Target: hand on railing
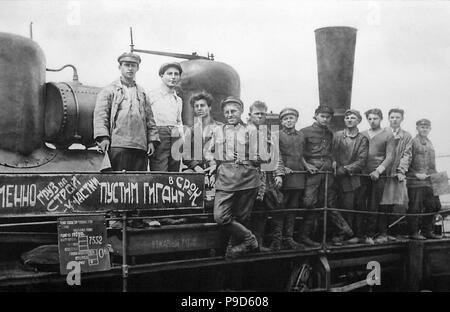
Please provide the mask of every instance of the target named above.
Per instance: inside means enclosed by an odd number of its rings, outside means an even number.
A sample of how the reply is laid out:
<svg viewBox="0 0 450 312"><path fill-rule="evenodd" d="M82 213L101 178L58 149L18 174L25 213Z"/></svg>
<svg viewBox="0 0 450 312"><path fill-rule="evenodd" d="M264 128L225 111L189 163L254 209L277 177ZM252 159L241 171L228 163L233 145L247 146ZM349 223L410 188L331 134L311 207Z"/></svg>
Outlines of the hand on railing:
<svg viewBox="0 0 450 312"><path fill-rule="evenodd" d="M415 174L415 177L420 180L424 180L430 177L429 175L422 173L419 173Z"/></svg>
<svg viewBox="0 0 450 312"><path fill-rule="evenodd" d="M305 166L306 166L306 170L311 174L315 174L319 172L319 169L313 165L308 163L306 163Z"/></svg>
<svg viewBox="0 0 450 312"><path fill-rule="evenodd" d="M282 178L280 176L276 176L274 179L276 188L280 188L282 185ZM292 173L292 170L291 171Z"/></svg>
<svg viewBox="0 0 450 312"><path fill-rule="evenodd" d="M402 182L406 180L406 175L402 173L397 173L396 176L399 182Z"/></svg>
<svg viewBox="0 0 450 312"><path fill-rule="evenodd" d="M379 179L380 175L380 173L376 170L375 170L369 174L369 175L371 179L371 180L376 181Z"/></svg>

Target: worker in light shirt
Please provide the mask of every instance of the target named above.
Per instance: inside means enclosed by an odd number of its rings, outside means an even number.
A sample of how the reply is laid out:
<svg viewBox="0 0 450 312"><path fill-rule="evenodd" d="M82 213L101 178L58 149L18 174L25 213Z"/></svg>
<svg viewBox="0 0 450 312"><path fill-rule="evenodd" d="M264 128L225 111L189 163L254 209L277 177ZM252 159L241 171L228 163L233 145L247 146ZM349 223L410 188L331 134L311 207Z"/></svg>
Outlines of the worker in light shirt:
<svg viewBox="0 0 450 312"><path fill-rule="evenodd" d="M178 172L180 168L180 161L181 151L177 150L172 151L172 147L182 136L182 100L177 94L175 89L180 79L182 72L181 65L176 62L163 64L160 68L159 72L162 82L160 87L149 92L149 98L161 142L156 148L155 152L150 158L150 171L161 171Z"/></svg>

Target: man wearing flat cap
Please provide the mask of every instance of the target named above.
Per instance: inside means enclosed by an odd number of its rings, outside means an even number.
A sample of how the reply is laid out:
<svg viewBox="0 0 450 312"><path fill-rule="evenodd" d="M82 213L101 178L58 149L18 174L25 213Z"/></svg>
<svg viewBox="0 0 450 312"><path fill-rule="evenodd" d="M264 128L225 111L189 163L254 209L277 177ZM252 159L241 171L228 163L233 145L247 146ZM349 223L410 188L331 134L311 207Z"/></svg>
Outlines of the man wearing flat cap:
<svg viewBox="0 0 450 312"><path fill-rule="evenodd" d="M124 53L118 57L119 69L121 73L121 77L103 89L98 94L93 117L94 137L101 151L109 154L112 170L117 171L125 170L130 171L147 171L148 157L155 151L155 145L160 141L149 99L143 88L135 83L135 77L141 61L140 56L132 53Z"/></svg>
<svg viewBox="0 0 450 312"><path fill-rule="evenodd" d="M392 163L386 169L387 178L384 187L382 199L380 203L380 212L392 213L395 205L406 207L409 201L407 188L406 175L412 159L412 137L410 133L401 128L401 124L404 119L404 110L397 108L389 109L388 116L390 125L387 130L394 136L395 145ZM381 243L397 239L389 234L389 229L388 225L390 220L389 215L385 214L378 215L378 229L379 235L374 242Z"/></svg>
<svg viewBox="0 0 450 312"><path fill-rule="evenodd" d="M431 130L431 122L427 119L422 119L416 122L416 127L418 134L413 138L412 145L412 161L406 176L410 177L407 182L409 202L408 213L438 212L441 208L441 204L438 196L434 196L433 191L431 186L430 175L437 172L435 162L435 152L432 143L428 137ZM430 239L441 238L437 235L433 232L433 223L434 215L420 217L409 217L408 220L410 238L415 239Z"/></svg>
<svg viewBox="0 0 450 312"><path fill-rule="evenodd" d="M182 100L177 94L175 89L179 82L182 73L182 69L180 64L176 62L162 64L158 72L161 79L161 85L157 88L149 92L149 96L152 109L155 115L155 120L160 138L161 143L157 147L155 152L150 159L150 171L161 171L178 172L180 168L181 151L173 151L180 153L177 155L173 155L172 146L179 140L183 133L182 112Z"/></svg>
<svg viewBox="0 0 450 312"><path fill-rule="evenodd" d="M293 108L285 108L281 110L279 117L281 125L281 130L279 136L279 145L281 157L284 165L284 171L285 175L281 189L283 196L283 209L299 209L302 205L303 193L305 186L305 175L294 171L304 171L304 166L302 161L304 142L303 134L295 129L299 116L299 112ZM296 216L296 212L284 212L275 214L272 218L273 222L273 235L272 249L276 249L281 247L285 249L300 249L305 247L294 240L294 229Z"/></svg>
<svg viewBox="0 0 450 312"><path fill-rule="evenodd" d="M256 237L248 227L249 219L260 185L260 180L258 169L260 165L257 155L250 155L250 133L255 127L247 127L241 120L244 106L241 100L233 97L228 97L222 101L221 106L225 119L225 124L215 127L205 158L210 162L210 167L216 166L216 192L214 202L214 220L231 236L226 251L226 258L237 258L251 251L256 251L259 247Z"/></svg>
<svg viewBox="0 0 450 312"><path fill-rule="evenodd" d="M304 194L303 204L306 209L311 209L306 214L300 228L300 233L299 242L310 247L318 247L320 244L312 240L311 237L318 214L312 211L314 208L321 207L324 200L324 190L326 177L324 173L319 173L319 171L333 172L333 134L329 127L335 111L331 107L325 106L319 106L315 111L314 122L312 126L301 129L304 138L303 161L305 168L308 172ZM331 210L328 214L332 225L336 228L335 237L350 237L354 234L339 212ZM336 207L337 196L334 187L334 174L328 174L327 195L327 207ZM333 237L333 241L337 244L341 242Z"/></svg>
<svg viewBox="0 0 450 312"><path fill-rule="evenodd" d="M344 119L345 129L335 133L333 146L334 158L336 165L336 185L338 192L338 201L341 209L354 210L359 210L356 197L359 192L361 184L360 177L353 174L360 174L365 167L368 154L369 142L367 138L360 133L357 126L361 121L362 117L358 110L350 109L344 113ZM364 242L362 235L362 216L358 214L349 213L343 215L350 227L353 229L355 237L349 239L347 243L355 243ZM338 237L338 239L343 240L343 237Z"/></svg>

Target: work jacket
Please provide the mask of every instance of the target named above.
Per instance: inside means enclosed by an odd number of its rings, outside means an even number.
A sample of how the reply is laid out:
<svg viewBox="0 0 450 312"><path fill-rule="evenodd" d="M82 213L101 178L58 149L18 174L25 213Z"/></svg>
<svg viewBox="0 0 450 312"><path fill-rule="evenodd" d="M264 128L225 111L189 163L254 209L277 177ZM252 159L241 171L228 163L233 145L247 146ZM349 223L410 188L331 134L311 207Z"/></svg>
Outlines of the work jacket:
<svg viewBox="0 0 450 312"><path fill-rule="evenodd" d="M398 173L406 174L410 165L412 157L412 135L400 128L398 133L394 134L390 128L387 129L394 135L395 146L393 162L390 166L386 168L386 174L388 177L385 184L382 200L380 204L385 205L391 205L395 204L400 205L406 205L408 202L408 196L406 184L406 180L399 182L395 175Z"/></svg>
<svg viewBox="0 0 450 312"><path fill-rule="evenodd" d="M94 111L93 121L94 135L94 139L102 137L107 137L111 139L112 130L115 129L117 116L120 109L121 105L125 98L125 94L124 87L119 79L117 80L106 87L102 89L98 95ZM146 126L146 140L147 144L153 142L160 142L151 107L145 92L143 88L136 84L137 100L139 103L139 110L142 112L141 117L143 122ZM145 147L140 147L139 149L147 150L147 146ZM130 138L133 138L133 133L129 133Z"/></svg>
<svg viewBox="0 0 450 312"><path fill-rule="evenodd" d="M358 132L354 136L349 135L346 129L335 133L333 147L334 158L336 162L336 168L338 169L342 166L348 174L338 177L338 181L344 192L355 190L361 186L360 176L355 176L352 174L358 174L362 172L366 165L369 147L369 141L364 135Z"/></svg>

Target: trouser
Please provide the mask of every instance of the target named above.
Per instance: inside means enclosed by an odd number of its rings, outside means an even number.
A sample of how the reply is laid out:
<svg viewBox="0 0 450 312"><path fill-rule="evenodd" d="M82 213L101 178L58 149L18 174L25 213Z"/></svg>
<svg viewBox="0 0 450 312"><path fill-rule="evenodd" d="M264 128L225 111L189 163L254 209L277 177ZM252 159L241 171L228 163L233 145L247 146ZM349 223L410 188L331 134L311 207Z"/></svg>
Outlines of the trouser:
<svg viewBox="0 0 450 312"><path fill-rule="evenodd" d="M371 212L379 212L386 209L386 207L382 207L380 204L383 194L385 182L385 179L381 177L376 181L372 181L369 177L361 178L362 182L362 185L359 192L358 199L358 206L363 210ZM360 234L366 236L371 237L375 236L377 229L377 215L373 214L361 214L362 221L361 219L362 230ZM387 233L387 223L389 219L385 218L385 225L381 224L386 228Z"/></svg>
<svg viewBox="0 0 450 312"><path fill-rule="evenodd" d="M338 201L339 199L339 205L341 209L350 210L361 210L358 203L357 196L360 192L360 188L353 191L349 191L345 192L339 187ZM353 231L355 236L360 237L362 234L363 229L362 228L363 215L356 213L348 212L350 213L342 213L342 215L346 221Z"/></svg>
<svg viewBox="0 0 450 312"><path fill-rule="evenodd" d="M179 172L180 167L181 151L173 151L172 153L172 148L175 143L176 142L181 139L179 136L172 137L172 129L175 127L169 126L158 126L158 132L160 140L160 144L157 145L154 154L150 158L150 170L153 171ZM173 155L175 152L180 154L176 155ZM182 146L182 144L179 145Z"/></svg>
<svg viewBox="0 0 450 312"><path fill-rule="evenodd" d="M128 148L112 147L109 152L109 156L111 164L112 171L120 171L124 170L129 171L147 171L147 166L148 160L146 151L137 149Z"/></svg>
<svg viewBox="0 0 450 312"><path fill-rule="evenodd" d="M409 200L408 213L421 213L436 212L441 209L441 204L438 196L434 196L432 188L428 187L415 187L413 188L408 188L408 194ZM410 234L414 234L419 232L419 228L423 233L428 233L433 232L433 225L434 215L420 217L414 216L408 217L408 222L409 230Z"/></svg>
<svg viewBox="0 0 450 312"><path fill-rule="evenodd" d="M257 188L235 191L230 191L216 190L216 193L214 203L214 219L219 225L223 226L224 230L230 235L234 244L238 244L244 241L252 232L247 227L249 219L257 194Z"/></svg>
<svg viewBox="0 0 450 312"><path fill-rule="evenodd" d="M273 241L277 242L281 242L282 238L293 238L295 222L296 214L295 212L283 212L281 213L275 213L273 216L273 222L272 235ZM300 208L301 204L301 199L303 194L303 190L299 189L295 189L291 190L283 190L283 209L289 209Z"/></svg>
<svg viewBox="0 0 450 312"><path fill-rule="evenodd" d="M255 200L253 208L249 226L251 231L253 232L257 239L260 246L263 246L264 235L267 223L268 215L268 210L266 205L264 201Z"/></svg>
<svg viewBox="0 0 450 312"><path fill-rule="evenodd" d="M318 205L322 206L325 201L325 174L307 175L306 182L306 187L304 193L303 206L307 209L311 209L311 212L306 212L305 217L300 228L300 237L311 237L315 223L319 216L318 212L313 212L314 208L317 208ZM329 220L331 224L335 229L335 235L342 236L352 236L353 232L341 214L337 211L327 211L327 221ZM337 196L336 191L334 188L334 177L332 174L328 174L327 195L327 208L336 208Z"/></svg>

